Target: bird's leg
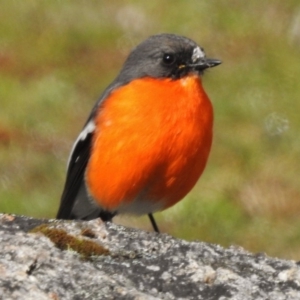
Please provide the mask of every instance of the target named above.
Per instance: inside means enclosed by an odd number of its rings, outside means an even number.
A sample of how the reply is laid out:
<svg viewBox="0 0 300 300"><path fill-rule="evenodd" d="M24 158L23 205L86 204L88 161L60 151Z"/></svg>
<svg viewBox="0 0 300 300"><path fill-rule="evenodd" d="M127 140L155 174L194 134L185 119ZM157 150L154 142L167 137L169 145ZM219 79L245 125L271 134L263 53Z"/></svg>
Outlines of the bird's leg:
<svg viewBox="0 0 300 300"><path fill-rule="evenodd" d="M148 215L153 228L155 232L160 233L159 229L153 216L152 213L149 213Z"/></svg>

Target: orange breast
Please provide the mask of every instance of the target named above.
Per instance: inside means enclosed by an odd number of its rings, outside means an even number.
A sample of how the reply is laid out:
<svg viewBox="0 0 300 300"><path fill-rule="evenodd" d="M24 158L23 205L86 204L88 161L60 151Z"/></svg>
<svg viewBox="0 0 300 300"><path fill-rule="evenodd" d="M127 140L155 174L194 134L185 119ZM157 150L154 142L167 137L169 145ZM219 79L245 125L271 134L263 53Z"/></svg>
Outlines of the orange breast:
<svg viewBox="0 0 300 300"><path fill-rule="evenodd" d="M202 86L200 79L196 76L191 76L178 80L145 78L136 80L112 92L99 109L95 120L96 130L93 141L93 146L85 175L88 189L90 194L101 207L111 211L122 210L134 213L147 213L166 208L176 203L188 193L196 183L206 164L211 146L213 114L211 104Z"/></svg>

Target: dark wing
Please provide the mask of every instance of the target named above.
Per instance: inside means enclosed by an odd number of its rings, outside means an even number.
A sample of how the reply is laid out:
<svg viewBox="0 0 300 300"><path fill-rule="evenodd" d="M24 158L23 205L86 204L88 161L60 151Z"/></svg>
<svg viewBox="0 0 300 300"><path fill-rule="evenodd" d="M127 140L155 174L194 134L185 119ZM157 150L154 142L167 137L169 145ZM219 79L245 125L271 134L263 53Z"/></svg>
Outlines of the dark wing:
<svg viewBox="0 0 300 300"><path fill-rule="evenodd" d="M73 211L76 203L84 202L86 201L82 201L84 197L88 198L87 192L82 189L85 189L84 179L84 175L87 164L89 158L93 131L87 132L85 137L79 136L77 141L75 143L73 151L72 151L68 166L67 176L64 188L61 199L60 207L56 217L59 219L80 219L85 217Z"/></svg>
<svg viewBox="0 0 300 300"><path fill-rule="evenodd" d="M111 91L122 84L113 82L104 92L95 105L82 131L78 137L73 147L69 160L66 181L62 195L59 209L56 218L61 219L81 219L88 220L100 217L104 220L110 220L115 213L112 213L105 211L91 200L89 196L86 188L84 179L85 171L89 158L95 126L93 120L95 115L101 104Z"/></svg>
<svg viewBox="0 0 300 300"><path fill-rule="evenodd" d="M67 178L61 199L60 207L56 217L59 219L72 219L91 220L99 217L104 221L110 221L117 212L109 212L104 210L99 206L90 198L85 185L84 176L90 153L93 134L93 130L89 132L92 128L91 123L89 123L79 136L76 142L70 158L67 174Z"/></svg>

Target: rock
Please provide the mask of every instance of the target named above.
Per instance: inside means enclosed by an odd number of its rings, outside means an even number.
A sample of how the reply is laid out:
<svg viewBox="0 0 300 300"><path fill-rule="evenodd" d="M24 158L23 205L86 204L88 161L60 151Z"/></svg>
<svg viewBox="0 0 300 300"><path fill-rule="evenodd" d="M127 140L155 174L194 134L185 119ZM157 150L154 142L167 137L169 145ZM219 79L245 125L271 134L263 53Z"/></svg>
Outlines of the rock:
<svg viewBox="0 0 300 300"><path fill-rule="evenodd" d="M257 299L300 299L300 269L297 262L271 258L263 254L252 254L238 247L225 249L220 246L201 242L189 242L177 239L165 234L159 234L132 229L109 223L103 224L99 219L87 222L75 221L40 220L14 215L0 214L0 291L1 299L39 299L168 299L234 299L238 300Z"/></svg>

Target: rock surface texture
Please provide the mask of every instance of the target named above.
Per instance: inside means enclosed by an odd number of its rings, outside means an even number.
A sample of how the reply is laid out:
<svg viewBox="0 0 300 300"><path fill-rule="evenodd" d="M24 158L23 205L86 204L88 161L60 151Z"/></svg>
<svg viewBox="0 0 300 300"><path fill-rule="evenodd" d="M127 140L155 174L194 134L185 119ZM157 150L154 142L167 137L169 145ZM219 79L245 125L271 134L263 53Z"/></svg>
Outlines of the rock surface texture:
<svg viewBox="0 0 300 300"><path fill-rule="evenodd" d="M271 258L261 254L254 255L240 248L234 247L226 249L219 246L200 242L188 242L176 239L164 234L151 233L111 224L104 224L99 220L85 222L46 220L41 220L12 215L0 214L0 299L55 299L199 299L238 299L242 300L253 299L300 299L300 266L295 262Z"/></svg>

